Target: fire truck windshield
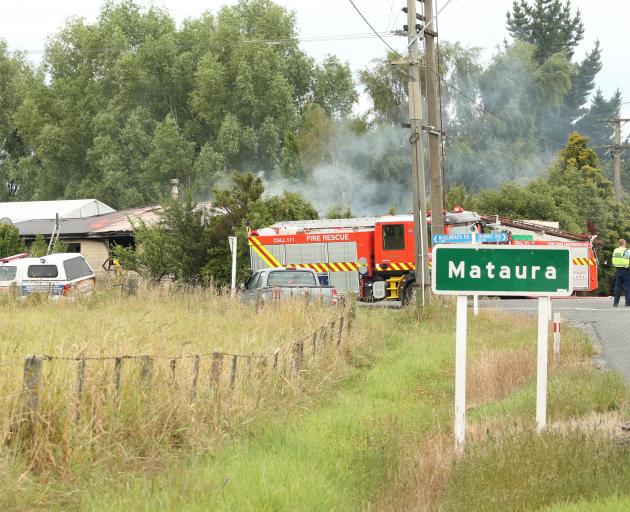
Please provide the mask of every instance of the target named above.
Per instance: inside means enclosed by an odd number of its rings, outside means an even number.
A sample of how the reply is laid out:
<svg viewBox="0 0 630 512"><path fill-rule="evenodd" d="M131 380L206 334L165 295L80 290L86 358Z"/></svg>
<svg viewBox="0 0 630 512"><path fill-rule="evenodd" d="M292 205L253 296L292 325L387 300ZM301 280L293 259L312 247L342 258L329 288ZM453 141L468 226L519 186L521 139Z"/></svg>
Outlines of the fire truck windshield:
<svg viewBox="0 0 630 512"><path fill-rule="evenodd" d="M404 250L404 224L393 224L391 225L383 225L382 231L383 245L383 250L387 251L392 250Z"/></svg>

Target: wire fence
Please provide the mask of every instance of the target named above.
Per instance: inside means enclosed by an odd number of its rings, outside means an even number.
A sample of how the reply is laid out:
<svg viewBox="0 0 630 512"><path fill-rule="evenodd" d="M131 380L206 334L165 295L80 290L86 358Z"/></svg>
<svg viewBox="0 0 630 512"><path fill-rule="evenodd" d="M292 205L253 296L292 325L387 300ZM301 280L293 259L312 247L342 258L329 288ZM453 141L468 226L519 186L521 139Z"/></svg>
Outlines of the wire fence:
<svg viewBox="0 0 630 512"><path fill-rule="evenodd" d="M219 404L240 391L247 395L267 381L290 387L300 380L321 361L325 361L327 354L337 353L343 346L351 329L355 314L354 304L344 309L341 315L320 326L308 335L280 346L272 351L247 354L219 351L173 356L141 354L126 354L110 356L82 356L70 357L45 354L27 356L21 363L23 369L21 385L16 386L14 392L0 396L0 426L4 431L5 442L18 436L18 431L26 431L28 436L37 431L37 422L46 424L52 410L57 417L61 408L78 421L95 417L104 403L115 403L123 397L136 404L159 396L159 401L177 403L184 401L189 405ZM13 378L19 378L15 362L5 363L5 367L13 366Z"/></svg>

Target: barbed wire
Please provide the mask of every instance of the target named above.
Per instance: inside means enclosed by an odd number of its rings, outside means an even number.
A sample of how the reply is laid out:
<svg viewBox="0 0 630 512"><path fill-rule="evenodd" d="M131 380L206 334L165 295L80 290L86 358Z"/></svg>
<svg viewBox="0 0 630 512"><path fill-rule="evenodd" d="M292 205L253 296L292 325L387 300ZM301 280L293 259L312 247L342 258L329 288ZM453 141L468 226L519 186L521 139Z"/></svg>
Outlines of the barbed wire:
<svg viewBox="0 0 630 512"><path fill-rule="evenodd" d="M84 356L80 355L74 356L59 356L47 354L35 355L29 357L38 357L47 361L104 361L127 360L143 360L147 358L165 360L177 360L190 359L198 357L203 358L215 356L219 354L225 356L245 358L272 357L277 353L292 347L297 343L303 343L311 339L314 335L319 333L322 329L332 325L348 317L350 313L349 311L344 314L339 316L320 326L309 334L302 337L279 346L272 352L261 352L241 353L229 352L220 350L184 355L172 356L145 354L126 354L106 356ZM20 366L25 360L15 360L15 364L6 364L6 366ZM5 365L0 364L0 367Z"/></svg>

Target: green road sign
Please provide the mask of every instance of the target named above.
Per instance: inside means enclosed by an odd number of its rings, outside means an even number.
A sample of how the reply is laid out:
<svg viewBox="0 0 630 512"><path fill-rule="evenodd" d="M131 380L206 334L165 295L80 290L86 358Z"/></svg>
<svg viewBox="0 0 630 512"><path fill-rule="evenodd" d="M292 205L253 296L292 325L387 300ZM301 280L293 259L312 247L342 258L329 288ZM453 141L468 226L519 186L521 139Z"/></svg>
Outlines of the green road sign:
<svg viewBox="0 0 630 512"><path fill-rule="evenodd" d="M462 295L478 294L487 295L567 296L572 294L571 275L571 257L569 248L561 247L509 246L472 246L468 244L435 245L432 254L432 287L435 294Z"/></svg>

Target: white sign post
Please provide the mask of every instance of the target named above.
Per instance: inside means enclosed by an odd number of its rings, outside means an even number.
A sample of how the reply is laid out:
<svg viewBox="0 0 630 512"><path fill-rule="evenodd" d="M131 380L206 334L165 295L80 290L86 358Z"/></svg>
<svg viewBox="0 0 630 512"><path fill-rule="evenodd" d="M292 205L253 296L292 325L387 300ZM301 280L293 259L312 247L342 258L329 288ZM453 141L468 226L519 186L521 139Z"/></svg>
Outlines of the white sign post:
<svg viewBox="0 0 630 512"><path fill-rule="evenodd" d="M456 449L461 453L465 440L466 380L467 299L469 295L479 294L501 296L538 295L538 335L537 368L536 423L539 431L546 427L547 390L547 359L549 324L551 309L551 297L568 296L572 294L571 275L571 255L569 250L549 247L530 247L525 252L518 246L474 246L463 244L437 244L433 249L432 289L435 294L457 295L455 366L455 408L454 433Z"/></svg>
<svg viewBox="0 0 630 512"><path fill-rule="evenodd" d="M549 297L538 297L538 329L537 352L537 361L536 422L538 431L543 430L546 426L547 392L547 370L548 336L549 312L551 306Z"/></svg>
<svg viewBox="0 0 630 512"><path fill-rule="evenodd" d="M466 385L466 368L467 322L467 301L468 297L465 295L457 295L456 318L456 346L455 369L455 422L454 429L456 448L460 454L463 450L465 438Z"/></svg>
<svg viewBox="0 0 630 512"><path fill-rule="evenodd" d="M231 235L228 239L231 252L232 256L231 279L231 295L234 296L236 289L236 273L237 251L237 237Z"/></svg>

